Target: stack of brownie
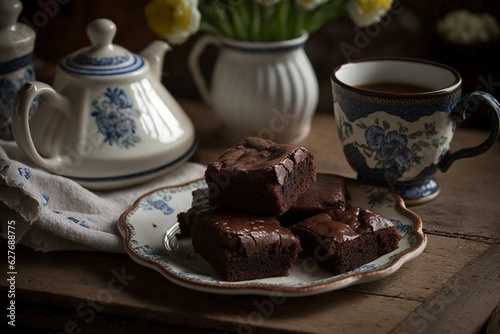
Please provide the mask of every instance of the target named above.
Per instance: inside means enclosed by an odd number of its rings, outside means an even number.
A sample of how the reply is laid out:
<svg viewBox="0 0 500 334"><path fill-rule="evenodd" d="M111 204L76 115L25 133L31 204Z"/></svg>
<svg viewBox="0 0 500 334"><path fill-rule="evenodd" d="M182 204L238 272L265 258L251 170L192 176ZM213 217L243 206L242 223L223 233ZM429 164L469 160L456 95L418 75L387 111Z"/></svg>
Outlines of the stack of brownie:
<svg viewBox="0 0 500 334"><path fill-rule="evenodd" d="M194 191L191 209L177 215L180 228L180 236L191 236L193 248L212 265L224 281L238 281L280 276L287 276L299 253L316 260L319 265L335 274L349 271L397 248L400 237L390 221L365 209L348 207L344 179L335 175L317 174L313 155L301 146L297 148L254 137L250 137L225 152L217 159L209 164L205 173L207 188Z"/></svg>

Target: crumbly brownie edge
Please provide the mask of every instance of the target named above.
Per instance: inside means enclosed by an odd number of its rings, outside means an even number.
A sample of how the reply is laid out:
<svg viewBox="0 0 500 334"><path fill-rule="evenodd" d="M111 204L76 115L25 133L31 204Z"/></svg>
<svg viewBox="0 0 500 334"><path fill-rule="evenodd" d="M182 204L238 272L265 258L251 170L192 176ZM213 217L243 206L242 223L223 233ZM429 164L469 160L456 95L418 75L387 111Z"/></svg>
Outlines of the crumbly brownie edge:
<svg viewBox="0 0 500 334"><path fill-rule="evenodd" d="M211 222L200 220L198 216L195 226L192 230L192 243L194 248L216 271L225 281L238 281L288 275L291 267L301 249L298 239L290 232L286 235L290 238L282 238L281 236L258 252L252 253L249 257L238 238L234 238L234 247L223 246L231 243L228 240L229 234L221 233L218 229L211 226ZM281 228L277 223L277 228Z"/></svg>
<svg viewBox="0 0 500 334"><path fill-rule="evenodd" d="M344 273L359 267L372 261L398 248L398 244L401 237L395 228L391 227L368 233L364 233L355 239L339 243L323 239L309 230L300 228L294 228L292 225L292 231L298 236L301 241L301 246L303 250L301 254L304 257L309 257L315 261L319 266L331 272L336 275Z"/></svg>
<svg viewBox="0 0 500 334"><path fill-rule="evenodd" d="M277 180L276 171L270 169L264 172L260 171L247 173L239 171L233 170L218 169L217 164L208 164L205 174L205 178L210 191L210 199L213 204L222 206L231 209L241 210L264 215L273 215L277 216L283 214L295 201L316 179L316 168L313 155L303 148L298 148L291 154L295 154L297 150L301 150L304 154L305 158L294 164L294 168L284 176L281 185ZM256 178L254 174L263 173Z"/></svg>

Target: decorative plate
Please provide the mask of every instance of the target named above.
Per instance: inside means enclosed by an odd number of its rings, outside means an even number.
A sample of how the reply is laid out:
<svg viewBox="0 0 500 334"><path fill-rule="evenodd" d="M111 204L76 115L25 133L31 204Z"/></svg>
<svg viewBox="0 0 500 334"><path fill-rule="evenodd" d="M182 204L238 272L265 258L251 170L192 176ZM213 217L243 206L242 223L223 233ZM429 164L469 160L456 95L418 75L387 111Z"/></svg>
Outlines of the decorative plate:
<svg viewBox="0 0 500 334"><path fill-rule="evenodd" d="M399 248L373 261L351 271L340 275L334 275L318 267L314 261L299 257L293 265L289 276L236 282L229 282L220 280L214 270L192 248L190 238L177 238L178 227L177 214L188 209L191 205L193 190L207 186L203 179L184 184L157 189L142 196L126 211L120 217L118 227L124 239L124 248L133 260L142 265L157 271L176 284L199 291L222 294L252 294L267 295L280 293L284 296L304 296L317 294L339 289L352 285L381 279L396 272L404 263L417 257L424 250L427 240L423 233L421 219L407 208L401 198L386 188L369 185L350 179L345 179L351 205L364 207L391 220L402 237L399 243Z"/></svg>

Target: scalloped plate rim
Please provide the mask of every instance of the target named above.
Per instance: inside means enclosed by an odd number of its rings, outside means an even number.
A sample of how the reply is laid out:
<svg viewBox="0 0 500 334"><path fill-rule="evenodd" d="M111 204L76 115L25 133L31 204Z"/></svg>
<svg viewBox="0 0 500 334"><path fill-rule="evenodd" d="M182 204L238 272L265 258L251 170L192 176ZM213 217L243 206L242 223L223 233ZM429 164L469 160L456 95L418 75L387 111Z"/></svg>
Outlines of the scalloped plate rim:
<svg viewBox="0 0 500 334"><path fill-rule="evenodd" d="M357 180L338 175L346 179L346 186L369 186L382 189L394 198L395 210L413 223L413 234L417 239L412 247L402 249L400 255L386 263L379 268L356 272L350 272L319 280L303 286L283 285L268 283L260 283L259 280L236 282L215 281L208 282L188 279L170 270L163 265L136 252L131 246L132 237L133 233L128 223L131 218L139 209L139 205L150 196L160 192L184 188L197 184L203 185L204 179L200 178L184 183L157 188L142 195L125 211L121 215L118 221L118 228L123 238L123 243L126 253L137 263L158 272L175 284L191 289L203 292L233 295L267 295L279 293L286 297L296 297L313 295L345 288L354 285L378 280L393 274L405 263L410 261L419 256L425 248L427 243L427 238L423 231L423 224L421 219L414 213L408 209L400 196L383 187L368 185ZM162 239L162 246L165 231L173 225L171 224L164 228L163 233L158 237ZM169 261L182 265L177 259L169 257ZM167 257L168 252L162 249Z"/></svg>

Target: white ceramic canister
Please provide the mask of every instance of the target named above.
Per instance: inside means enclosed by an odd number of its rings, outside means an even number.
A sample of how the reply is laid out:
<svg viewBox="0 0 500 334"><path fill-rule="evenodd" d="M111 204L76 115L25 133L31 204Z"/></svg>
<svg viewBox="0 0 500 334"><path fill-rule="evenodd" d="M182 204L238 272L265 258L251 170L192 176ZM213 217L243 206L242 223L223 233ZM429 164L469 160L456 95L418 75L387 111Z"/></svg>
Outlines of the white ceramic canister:
<svg viewBox="0 0 500 334"><path fill-rule="evenodd" d="M15 96L19 89L27 82L35 80L35 73L33 67L33 53L36 34L32 28L25 24L17 22L22 9L22 3L17 0L1 0L0 3L0 139L7 140L14 140L11 128L11 115ZM38 103L38 99L32 104L31 113L33 113Z"/></svg>

